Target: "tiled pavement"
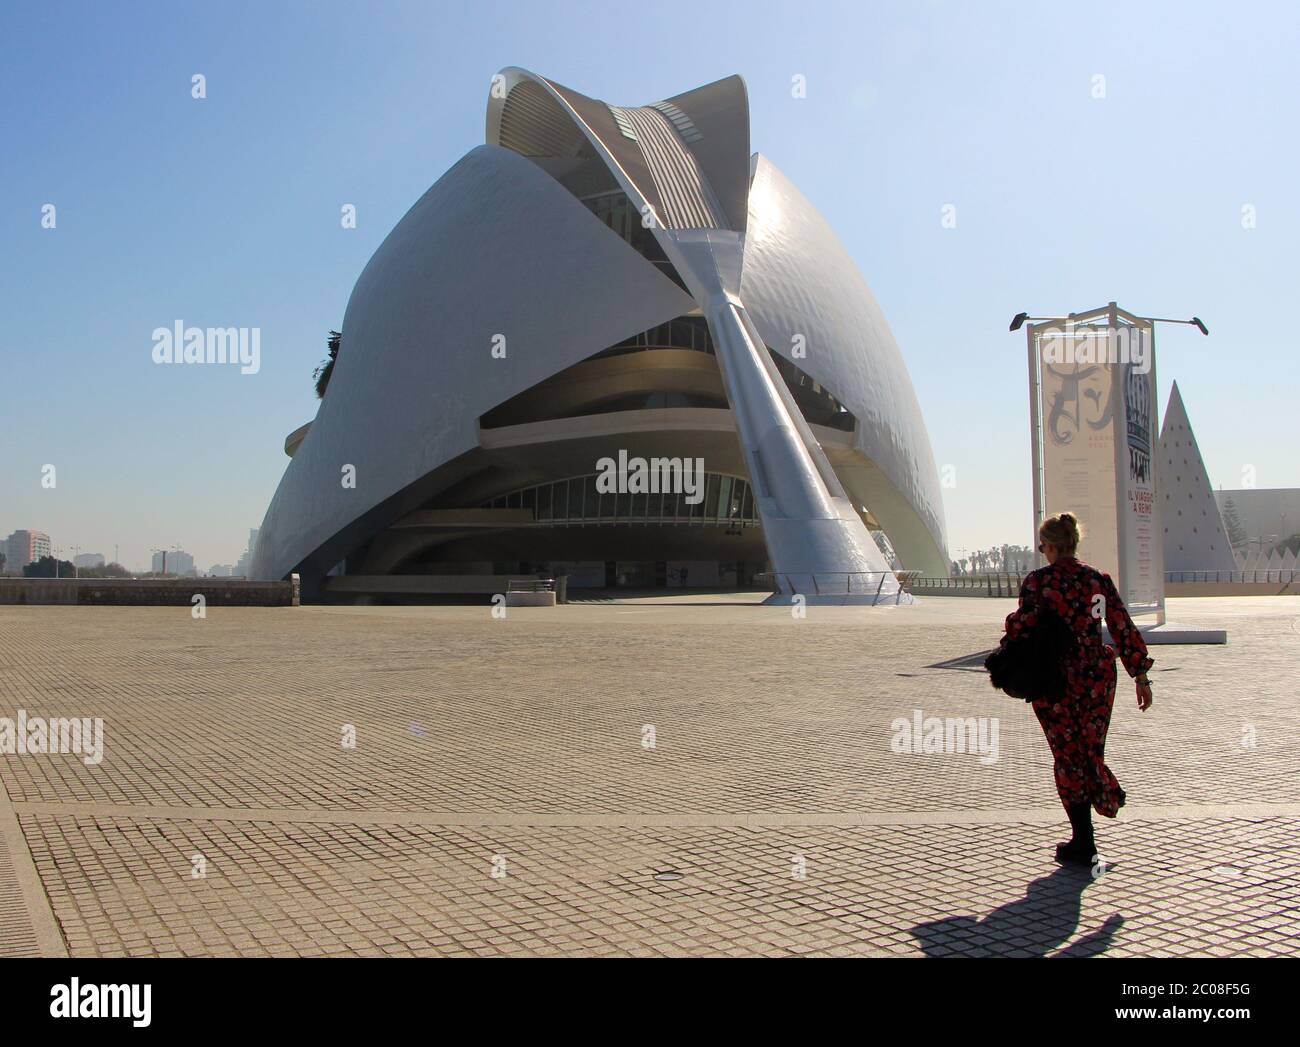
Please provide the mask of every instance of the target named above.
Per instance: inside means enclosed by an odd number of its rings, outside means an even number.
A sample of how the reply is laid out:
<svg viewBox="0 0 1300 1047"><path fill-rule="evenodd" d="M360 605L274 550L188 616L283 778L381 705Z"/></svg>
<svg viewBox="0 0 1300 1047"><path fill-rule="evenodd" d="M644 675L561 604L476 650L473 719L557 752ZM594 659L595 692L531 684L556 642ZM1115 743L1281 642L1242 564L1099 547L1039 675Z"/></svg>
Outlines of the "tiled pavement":
<svg viewBox="0 0 1300 1047"><path fill-rule="evenodd" d="M1300 953L1300 699L1300 599L1173 600L1171 619L1229 629L1227 647L1157 647L1156 707L1141 715L1122 681L1108 755L1131 800L1118 819L1099 826L1108 872L1058 871L1049 854L1064 829L1045 745L1027 708L990 690L979 671L936 667L990 647L1011 601L934 597L913 608L786 610L686 597L675 601L514 610L498 621L484 608L211 608L203 621L183 609L0 607L0 714L104 716L107 755L93 768L74 756L0 756L0 832L27 875L28 914L47 952L62 944L72 955L341 954L1269 954ZM925 717L998 717L997 761L966 753L893 753L893 720ZM0 906L0 926L27 951L33 936L10 907ZM345 725L356 727L355 749L340 744Z"/></svg>

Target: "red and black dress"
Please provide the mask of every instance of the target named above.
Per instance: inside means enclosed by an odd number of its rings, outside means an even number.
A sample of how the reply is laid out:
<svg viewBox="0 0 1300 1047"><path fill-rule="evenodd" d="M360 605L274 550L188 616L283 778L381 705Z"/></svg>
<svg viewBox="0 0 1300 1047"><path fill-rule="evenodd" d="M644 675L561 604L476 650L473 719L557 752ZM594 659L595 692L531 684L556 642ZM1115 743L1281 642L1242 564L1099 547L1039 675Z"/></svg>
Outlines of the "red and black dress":
<svg viewBox="0 0 1300 1047"><path fill-rule="evenodd" d="M1007 617L1005 643L1035 628L1039 608L1048 607L1070 626L1076 638L1066 666L1066 693L1060 701L1038 700L1031 702L1054 756L1054 775L1060 800L1065 807L1088 803L1101 815L1114 818L1126 795L1104 760L1104 748L1116 691L1115 659L1117 652L1130 676L1140 676L1153 665L1145 643L1129 615L1110 576L1068 556L1027 575L1019 595L1019 608ZM1101 621L1104 616L1115 648L1102 642Z"/></svg>

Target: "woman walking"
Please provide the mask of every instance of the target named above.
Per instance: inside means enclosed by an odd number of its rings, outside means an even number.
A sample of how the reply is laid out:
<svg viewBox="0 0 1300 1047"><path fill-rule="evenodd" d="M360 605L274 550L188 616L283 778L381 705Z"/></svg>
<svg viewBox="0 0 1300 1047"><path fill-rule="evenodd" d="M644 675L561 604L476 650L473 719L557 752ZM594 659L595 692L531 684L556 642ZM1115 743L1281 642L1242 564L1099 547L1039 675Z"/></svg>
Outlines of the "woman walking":
<svg viewBox="0 0 1300 1047"><path fill-rule="evenodd" d="M1080 536L1077 519L1067 512L1045 520L1039 530L1039 549L1049 564L1027 575L1021 588L1018 609L1007 616L1004 644L1033 631L1044 608L1053 612L1070 627L1075 639L1066 657L1064 694L1058 699L1037 699L1031 703L1053 754L1055 783L1073 830L1072 838L1056 847L1056 860L1063 864L1092 864L1096 851L1091 812L1114 818L1126 795L1104 760L1104 747L1113 705L1117 677L1114 661L1117 653L1129 675L1136 679L1138 708L1144 712L1153 702L1147 673L1154 661L1110 577L1075 558ZM1102 642L1101 623L1105 619L1114 648Z"/></svg>

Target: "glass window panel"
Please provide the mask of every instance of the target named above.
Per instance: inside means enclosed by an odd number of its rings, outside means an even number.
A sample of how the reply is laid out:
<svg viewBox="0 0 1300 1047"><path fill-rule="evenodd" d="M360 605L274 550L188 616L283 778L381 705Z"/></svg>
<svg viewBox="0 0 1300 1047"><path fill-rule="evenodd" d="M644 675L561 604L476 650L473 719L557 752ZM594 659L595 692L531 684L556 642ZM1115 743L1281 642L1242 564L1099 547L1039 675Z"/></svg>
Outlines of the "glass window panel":
<svg viewBox="0 0 1300 1047"><path fill-rule="evenodd" d="M537 488L536 511L536 519L541 520L549 520L552 516L552 486L548 484Z"/></svg>
<svg viewBox="0 0 1300 1047"><path fill-rule="evenodd" d="M750 485L746 483L744 489L744 497L742 513L742 517L746 519L754 519L754 509L753 492Z"/></svg>
<svg viewBox="0 0 1300 1047"><path fill-rule="evenodd" d="M537 488L529 488L521 491L521 508L528 509L535 509Z"/></svg>
<svg viewBox="0 0 1300 1047"><path fill-rule="evenodd" d="M596 486L597 478L594 474L586 478L584 483L585 495L583 514L584 519L589 520L599 519L601 515L601 496Z"/></svg>
<svg viewBox="0 0 1300 1047"><path fill-rule="evenodd" d="M701 508L705 511L701 514L710 517L717 517L719 483L720 477L716 474L708 474L703 503Z"/></svg>
<svg viewBox="0 0 1300 1047"><path fill-rule="evenodd" d="M507 508L521 508L521 492L516 491L509 494L507 501Z"/></svg>
<svg viewBox="0 0 1300 1047"><path fill-rule="evenodd" d="M615 496L617 508L616 511L616 518L621 521L628 519L630 515L630 507L631 495L627 493L620 493Z"/></svg>
<svg viewBox="0 0 1300 1047"><path fill-rule="evenodd" d="M647 514L647 495L643 493L632 494L632 501L630 515L634 521L640 521L645 519Z"/></svg>
<svg viewBox="0 0 1300 1047"><path fill-rule="evenodd" d="M646 519L657 520L661 518L662 514L662 501L664 496L660 493L650 493L647 497Z"/></svg>
<svg viewBox="0 0 1300 1047"><path fill-rule="evenodd" d="M568 488L569 510L568 515L571 520L582 519L584 515L583 502L584 485L582 479L574 479L569 482Z"/></svg>
<svg viewBox="0 0 1300 1047"><path fill-rule="evenodd" d="M719 476L718 499L716 505L716 514L719 519L729 519L731 515L731 502L732 476Z"/></svg>

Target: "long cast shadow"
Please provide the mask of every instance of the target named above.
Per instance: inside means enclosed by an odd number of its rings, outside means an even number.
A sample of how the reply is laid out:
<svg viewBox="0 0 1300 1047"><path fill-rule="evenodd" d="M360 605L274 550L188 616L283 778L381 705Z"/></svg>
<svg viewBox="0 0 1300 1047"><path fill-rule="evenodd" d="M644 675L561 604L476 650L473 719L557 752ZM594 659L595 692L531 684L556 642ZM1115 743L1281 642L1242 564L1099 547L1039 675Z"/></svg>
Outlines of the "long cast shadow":
<svg viewBox="0 0 1300 1047"><path fill-rule="evenodd" d="M1083 892L1093 880L1089 870L1073 867L1058 867L1054 872L1031 882L1027 887L1025 896L993 910L983 917L955 916L916 925L911 931L925 954L934 957L967 956L1045 956L1064 945L1077 932ZM1060 952L1059 956L1094 956L1104 953L1123 922L1123 916L1116 914L1109 917L1103 924Z"/></svg>

